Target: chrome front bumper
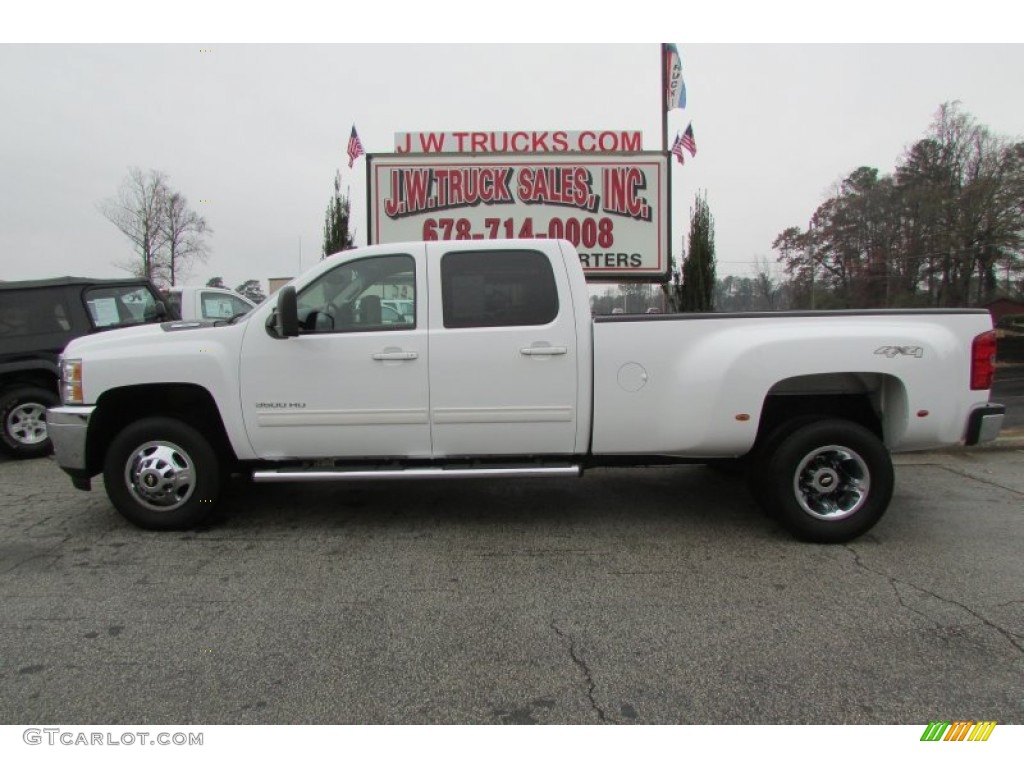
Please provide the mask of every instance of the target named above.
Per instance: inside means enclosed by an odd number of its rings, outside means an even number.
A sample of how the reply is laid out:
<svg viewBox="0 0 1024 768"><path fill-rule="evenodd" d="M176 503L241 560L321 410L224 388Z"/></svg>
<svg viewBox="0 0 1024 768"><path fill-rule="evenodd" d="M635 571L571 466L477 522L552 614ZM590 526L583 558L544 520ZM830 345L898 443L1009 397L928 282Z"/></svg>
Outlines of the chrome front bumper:
<svg viewBox="0 0 1024 768"><path fill-rule="evenodd" d="M96 406L64 406L47 409L47 433L53 444L57 465L70 474L83 473L87 468L86 446L88 426Z"/></svg>

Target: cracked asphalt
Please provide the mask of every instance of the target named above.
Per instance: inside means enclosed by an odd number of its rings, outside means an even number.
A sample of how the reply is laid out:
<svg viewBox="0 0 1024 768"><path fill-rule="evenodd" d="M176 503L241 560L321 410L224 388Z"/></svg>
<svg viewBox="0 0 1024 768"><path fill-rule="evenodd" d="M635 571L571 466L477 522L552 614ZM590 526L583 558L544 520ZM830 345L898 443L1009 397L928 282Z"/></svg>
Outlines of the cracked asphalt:
<svg viewBox="0 0 1024 768"><path fill-rule="evenodd" d="M896 494L889 512L871 533L846 546L797 543L758 511L740 483L702 467L593 471L581 480L476 481L381 484L235 486L215 527L181 533L149 533L131 527L113 511L99 483L92 493L76 492L51 459L0 463L0 722L8 724L424 723L913 724L952 718L1024 724L1024 451L1013 448L913 455L898 459Z"/></svg>

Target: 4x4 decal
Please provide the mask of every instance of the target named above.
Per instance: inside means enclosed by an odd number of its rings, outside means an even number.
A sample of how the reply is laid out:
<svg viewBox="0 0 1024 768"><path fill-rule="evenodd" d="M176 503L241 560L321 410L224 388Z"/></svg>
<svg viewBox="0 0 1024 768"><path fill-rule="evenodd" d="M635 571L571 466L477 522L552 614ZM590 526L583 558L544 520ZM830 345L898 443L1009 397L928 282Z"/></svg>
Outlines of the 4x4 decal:
<svg viewBox="0 0 1024 768"><path fill-rule="evenodd" d="M879 348L873 353L877 355L883 355L890 359L899 356L909 356L922 359L924 352L923 348L919 346L905 346L887 345Z"/></svg>

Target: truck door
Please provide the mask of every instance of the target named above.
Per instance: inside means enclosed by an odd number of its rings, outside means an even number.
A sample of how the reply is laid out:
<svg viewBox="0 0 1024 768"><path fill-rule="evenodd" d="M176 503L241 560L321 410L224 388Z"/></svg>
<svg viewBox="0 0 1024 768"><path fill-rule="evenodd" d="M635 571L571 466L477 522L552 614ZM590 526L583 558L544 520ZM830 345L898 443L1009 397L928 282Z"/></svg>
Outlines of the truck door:
<svg viewBox="0 0 1024 768"><path fill-rule="evenodd" d="M433 452L436 457L476 455L542 455L571 454L575 451L578 367L576 329L567 275L561 261L553 262L541 249L470 250L440 241L427 246L432 301L430 308L430 381Z"/></svg>
<svg viewBox="0 0 1024 768"><path fill-rule="evenodd" d="M241 359L241 400L246 429L254 449L262 458L369 457L430 457L430 439L426 307L416 299L426 297L426 277L412 254L395 252L348 261L322 274L299 291L297 298L300 336L286 339L275 338L262 323L252 322L246 332ZM401 314L381 304L383 300L400 300L411 302L411 313Z"/></svg>

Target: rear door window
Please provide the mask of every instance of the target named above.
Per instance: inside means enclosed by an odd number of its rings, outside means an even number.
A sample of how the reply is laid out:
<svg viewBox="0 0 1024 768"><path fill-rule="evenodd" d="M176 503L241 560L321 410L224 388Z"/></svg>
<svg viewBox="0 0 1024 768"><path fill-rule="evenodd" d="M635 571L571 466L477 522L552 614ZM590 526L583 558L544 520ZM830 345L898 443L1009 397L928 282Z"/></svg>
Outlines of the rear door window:
<svg viewBox="0 0 1024 768"><path fill-rule="evenodd" d="M557 317L559 306L554 275L548 258L540 251L518 251L454 252L445 254L441 261L443 321L446 328L546 325Z"/></svg>

